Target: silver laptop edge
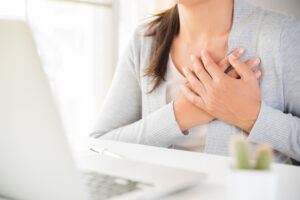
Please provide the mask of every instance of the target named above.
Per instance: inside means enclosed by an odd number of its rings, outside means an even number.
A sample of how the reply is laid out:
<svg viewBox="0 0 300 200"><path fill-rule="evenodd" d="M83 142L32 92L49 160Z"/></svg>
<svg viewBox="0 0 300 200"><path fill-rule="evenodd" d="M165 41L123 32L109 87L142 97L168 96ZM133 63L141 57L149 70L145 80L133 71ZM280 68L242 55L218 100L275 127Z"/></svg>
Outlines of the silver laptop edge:
<svg viewBox="0 0 300 200"><path fill-rule="evenodd" d="M0 134L0 196L7 197L12 199L35 200L87 200L90 196L80 179L80 173L72 158L58 111L56 107L40 60L28 25L22 21L0 19ZM128 160L94 156L89 158L85 162L86 166L80 166L89 171L106 174L107 180L118 180L108 175L114 175L152 184L153 188L143 190L139 189L136 193L122 195L113 199L145 199L159 196L204 180L202 174L158 166L134 162ZM91 181L98 181L98 188L104 183L91 177ZM138 181L131 184L140 184Z"/></svg>

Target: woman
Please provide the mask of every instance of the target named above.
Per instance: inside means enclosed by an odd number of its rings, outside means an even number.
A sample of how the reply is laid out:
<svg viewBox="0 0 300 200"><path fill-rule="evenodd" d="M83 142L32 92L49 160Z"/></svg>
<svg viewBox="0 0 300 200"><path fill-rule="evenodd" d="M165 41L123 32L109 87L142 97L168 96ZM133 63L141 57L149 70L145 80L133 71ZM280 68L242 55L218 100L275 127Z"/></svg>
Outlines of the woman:
<svg viewBox="0 0 300 200"><path fill-rule="evenodd" d="M271 144L276 151L276 162L290 163L290 157L300 161L300 77L300 25L293 19L284 15L248 4L242 0L177 0L177 4L172 8L159 15L149 24L140 26L137 30L125 54L119 64L110 90L99 116L95 129L91 136L95 138L109 139L137 143L224 155L228 154L227 145L230 137L242 131L248 135L248 139L252 144L267 142ZM261 59L260 70L250 71L259 65ZM239 60L240 55L245 62Z"/></svg>

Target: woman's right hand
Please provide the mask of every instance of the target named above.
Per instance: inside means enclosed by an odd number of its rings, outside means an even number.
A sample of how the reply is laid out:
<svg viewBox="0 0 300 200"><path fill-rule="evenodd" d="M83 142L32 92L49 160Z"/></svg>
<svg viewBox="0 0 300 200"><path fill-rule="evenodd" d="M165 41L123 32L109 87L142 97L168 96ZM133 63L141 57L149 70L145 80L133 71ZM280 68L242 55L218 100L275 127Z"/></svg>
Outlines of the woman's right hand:
<svg viewBox="0 0 300 200"><path fill-rule="evenodd" d="M175 115L176 120L182 132L196 126L202 125L214 120L214 117L197 107L193 104L187 99L186 98L180 90L180 92L178 96L174 102L173 107ZM219 63L220 68L224 71L230 66L230 64L228 60L228 56L221 61ZM242 56L244 52L239 48L234 51L231 54L238 58ZM247 65L252 69L258 66L258 64L255 65L255 61L254 63L255 58L248 60ZM227 74L232 77L238 78L238 74L233 70L232 70ZM182 84L184 84L190 88L187 81L186 81Z"/></svg>
<svg viewBox="0 0 300 200"><path fill-rule="evenodd" d="M175 115L176 120L182 132L188 129L189 129L198 125L205 124L213 120L215 118L211 116L211 115L200 109L190 102L184 95L180 89L180 92L178 96L174 102L173 107ZM183 83L187 86L188 84L187 82Z"/></svg>

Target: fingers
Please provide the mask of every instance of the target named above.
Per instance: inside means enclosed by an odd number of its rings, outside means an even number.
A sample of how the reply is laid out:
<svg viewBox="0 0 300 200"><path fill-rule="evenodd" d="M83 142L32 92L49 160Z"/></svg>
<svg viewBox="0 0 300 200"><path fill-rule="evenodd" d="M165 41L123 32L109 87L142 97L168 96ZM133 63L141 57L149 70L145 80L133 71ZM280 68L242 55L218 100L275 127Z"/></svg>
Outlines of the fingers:
<svg viewBox="0 0 300 200"><path fill-rule="evenodd" d="M201 58L204 66L206 70L213 79L217 79L222 77L224 74L222 70L219 67L213 60L210 55L209 55L207 51L203 50L201 52Z"/></svg>
<svg viewBox="0 0 300 200"><path fill-rule="evenodd" d="M201 97L195 94L191 89L184 85L183 84L180 88L186 98L193 104L200 108L203 108L204 104L204 103Z"/></svg>
<svg viewBox="0 0 300 200"><path fill-rule="evenodd" d="M240 58L243 55L245 51L245 49L241 47L239 48L238 48L232 52L221 61L220 60L219 65L224 72L226 72L230 66L231 65L229 61L229 56L231 56L236 59ZM260 63L261 62L259 58L258 57L250 59L246 64L252 69L258 66ZM230 77L237 78L239 77L238 73L234 70L230 69L227 73ZM261 75L260 73L260 75L259 78Z"/></svg>
<svg viewBox="0 0 300 200"><path fill-rule="evenodd" d="M259 70L255 70L254 73L256 78L259 79L261 76L261 71Z"/></svg>
<svg viewBox="0 0 300 200"><path fill-rule="evenodd" d="M242 77L246 78L249 77L256 77L261 78L261 72L256 72L256 73L252 72L252 69L256 67L260 64L260 59L256 57L251 59L246 63L245 63L238 59L244 54L245 50L244 48L238 48L232 52L217 65L212 59L207 51L201 51L201 60L196 58L194 55L191 55L191 59L193 63L193 67L192 69L198 78L198 79L202 81L205 89L207 84L211 84L211 80L221 78L228 69L228 66L232 66L235 70L229 70L227 74L231 77L235 78ZM255 74L259 73L259 75Z"/></svg>
<svg viewBox="0 0 300 200"><path fill-rule="evenodd" d="M235 68L236 72L243 78L253 77L254 75L250 68L248 67L246 63L243 62L234 56L232 55L229 56L229 61L233 68Z"/></svg>
<svg viewBox="0 0 300 200"><path fill-rule="evenodd" d="M257 67L260 63L261 62L260 58L256 57L254 58L253 58L246 62L247 66L252 70ZM232 70L228 73L226 74L229 75L229 76L234 78L238 78L239 76L235 70ZM260 75L259 78L261 77Z"/></svg>
<svg viewBox="0 0 300 200"><path fill-rule="evenodd" d="M233 55L237 58L239 58L244 54L245 50L244 48L238 48L232 52L217 64L220 66L221 70L225 72L225 71L230 65L228 58L229 60L229 55Z"/></svg>
<svg viewBox="0 0 300 200"><path fill-rule="evenodd" d="M204 93L205 91L205 89L202 83L189 68L185 67L183 69L184 75L185 73L186 78L189 82L191 86L196 93L200 95Z"/></svg>
<svg viewBox="0 0 300 200"><path fill-rule="evenodd" d="M201 61L196 56L192 54L190 57L193 64L193 68L192 66L194 72L199 79L200 80L205 83L211 83L212 80L210 76L205 69Z"/></svg>
<svg viewBox="0 0 300 200"><path fill-rule="evenodd" d="M185 85L189 85L189 83L187 79L184 79L183 85L184 84Z"/></svg>
<svg viewBox="0 0 300 200"><path fill-rule="evenodd" d="M256 67L260 64L261 61L260 58L256 57L254 58L253 58L246 62L246 63L250 68L251 69L255 68Z"/></svg>

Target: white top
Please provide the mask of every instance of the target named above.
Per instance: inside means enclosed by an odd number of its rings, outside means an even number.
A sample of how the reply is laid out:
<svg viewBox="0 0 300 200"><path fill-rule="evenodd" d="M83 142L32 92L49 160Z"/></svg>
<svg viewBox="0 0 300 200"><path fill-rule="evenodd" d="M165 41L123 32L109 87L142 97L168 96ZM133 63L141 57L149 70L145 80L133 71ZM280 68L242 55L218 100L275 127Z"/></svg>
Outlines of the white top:
<svg viewBox="0 0 300 200"><path fill-rule="evenodd" d="M208 124L204 124L204 125L199 126L189 129L189 133L186 137L182 138L181 138L174 144L174 148L177 149L187 150L191 151L204 152L205 150L205 143L206 135L208 131ZM183 82L185 78L182 75L177 69L172 60L171 56L170 54L169 59L166 75L166 83L167 87L166 92L166 99L167 103L169 103L176 99L179 93L180 87L180 86Z"/></svg>

